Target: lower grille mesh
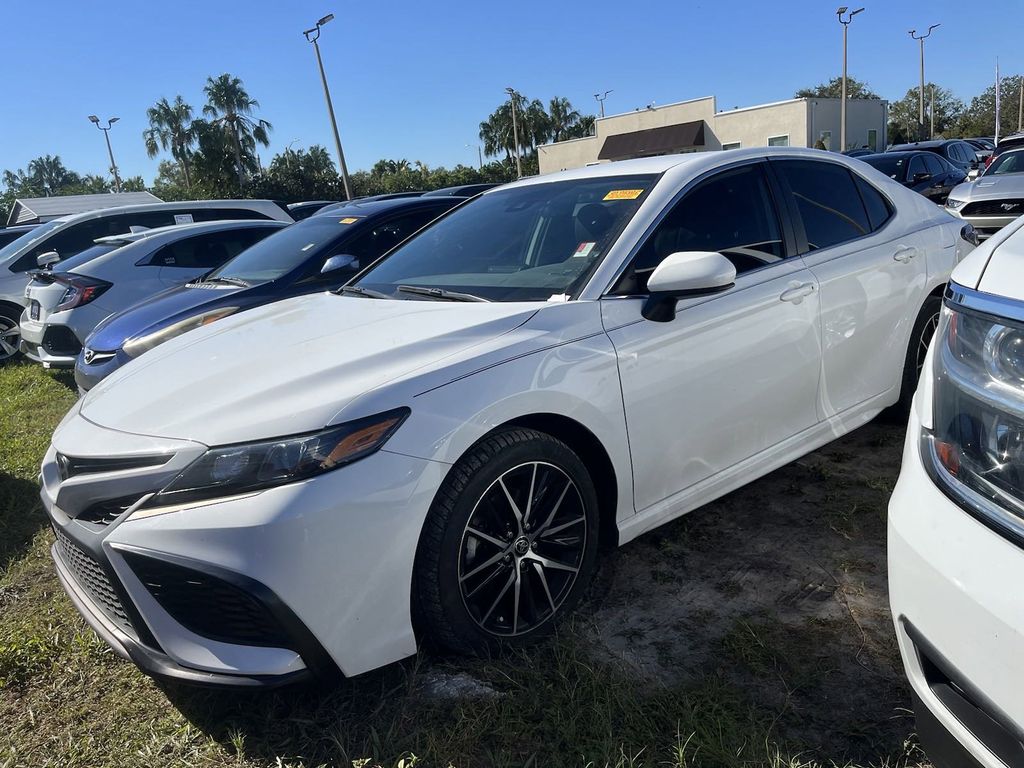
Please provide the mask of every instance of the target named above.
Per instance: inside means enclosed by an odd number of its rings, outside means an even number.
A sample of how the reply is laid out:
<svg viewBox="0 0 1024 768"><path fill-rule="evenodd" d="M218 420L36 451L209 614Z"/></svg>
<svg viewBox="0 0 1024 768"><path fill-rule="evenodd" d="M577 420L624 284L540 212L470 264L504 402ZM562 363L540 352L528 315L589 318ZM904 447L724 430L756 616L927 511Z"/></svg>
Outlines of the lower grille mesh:
<svg viewBox="0 0 1024 768"><path fill-rule="evenodd" d="M58 552L64 564L71 570L80 586L85 590L105 616L120 629L130 636L138 638L124 609L120 599L110 582L102 566L91 556L69 539L64 533L55 528Z"/></svg>

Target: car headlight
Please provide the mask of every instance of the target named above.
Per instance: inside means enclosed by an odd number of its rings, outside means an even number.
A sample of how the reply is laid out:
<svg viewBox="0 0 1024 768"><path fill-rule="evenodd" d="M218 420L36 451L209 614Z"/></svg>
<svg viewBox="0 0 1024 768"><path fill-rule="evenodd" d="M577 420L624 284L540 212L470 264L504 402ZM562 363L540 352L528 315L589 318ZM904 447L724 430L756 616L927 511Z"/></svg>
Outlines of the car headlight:
<svg viewBox="0 0 1024 768"><path fill-rule="evenodd" d="M966 202L965 200L959 200L949 197L946 201L945 206L951 209L956 210L962 207Z"/></svg>
<svg viewBox="0 0 1024 768"><path fill-rule="evenodd" d="M924 439L929 443L923 453L944 476L940 480L954 480L1016 518L1024 519L1024 326L961 308L944 308L936 339L933 394L934 431Z"/></svg>
<svg viewBox="0 0 1024 768"><path fill-rule="evenodd" d="M180 321L169 326L144 336L127 340L122 347L123 351L130 357L134 358L151 349L169 340L196 328L204 326L228 316L238 311L239 307L227 307L208 311Z"/></svg>
<svg viewBox="0 0 1024 768"><path fill-rule="evenodd" d="M211 448L186 468L164 488L145 503L144 508L179 506L207 499L225 497L257 491L314 477L366 457L383 446L410 413L409 409L401 408L311 433L264 441Z"/></svg>

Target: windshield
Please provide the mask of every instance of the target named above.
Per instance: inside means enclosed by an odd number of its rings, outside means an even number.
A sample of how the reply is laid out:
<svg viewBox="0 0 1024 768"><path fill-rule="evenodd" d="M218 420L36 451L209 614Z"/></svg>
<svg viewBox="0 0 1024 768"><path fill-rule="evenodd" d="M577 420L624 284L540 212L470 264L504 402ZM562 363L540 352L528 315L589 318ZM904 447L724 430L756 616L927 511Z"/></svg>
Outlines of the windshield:
<svg viewBox="0 0 1024 768"><path fill-rule="evenodd" d="M907 159L904 155L895 157L883 154L876 156L859 158L864 162L870 165L891 178L898 180L902 180Z"/></svg>
<svg viewBox="0 0 1024 768"><path fill-rule="evenodd" d="M25 233L9 243L0 250L0 263L15 255L27 246L46 236L55 229L64 223L64 220L58 219L43 224Z"/></svg>
<svg viewBox="0 0 1024 768"><path fill-rule="evenodd" d="M590 178L513 187L486 194L445 217L403 245L357 280L360 288L408 299L412 294L398 290L400 286L430 287L467 294L494 301L541 301L573 294L597 265L654 186L655 175Z"/></svg>
<svg viewBox="0 0 1024 768"><path fill-rule="evenodd" d="M986 171L984 175L1002 175L1015 174L1024 172L1024 152L1015 151L1003 153L997 157Z"/></svg>
<svg viewBox="0 0 1024 768"><path fill-rule="evenodd" d="M341 218L317 215L288 226L270 235L246 249L218 269L208 275L206 279L223 278L243 281L250 284L267 282L281 277L320 253L325 247L329 247L354 222L355 218Z"/></svg>

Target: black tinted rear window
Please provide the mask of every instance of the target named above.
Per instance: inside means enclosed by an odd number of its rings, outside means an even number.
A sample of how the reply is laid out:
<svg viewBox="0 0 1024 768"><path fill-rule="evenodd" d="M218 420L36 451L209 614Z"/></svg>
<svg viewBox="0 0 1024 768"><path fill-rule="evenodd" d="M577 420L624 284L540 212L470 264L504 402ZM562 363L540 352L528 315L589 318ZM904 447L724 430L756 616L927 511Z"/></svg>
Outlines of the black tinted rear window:
<svg viewBox="0 0 1024 768"><path fill-rule="evenodd" d="M777 161L777 166L787 180L803 223L807 241L807 250L811 251L832 246L867 235L873 231L853 177L847 169L833 163L798 160Z"/></svg>

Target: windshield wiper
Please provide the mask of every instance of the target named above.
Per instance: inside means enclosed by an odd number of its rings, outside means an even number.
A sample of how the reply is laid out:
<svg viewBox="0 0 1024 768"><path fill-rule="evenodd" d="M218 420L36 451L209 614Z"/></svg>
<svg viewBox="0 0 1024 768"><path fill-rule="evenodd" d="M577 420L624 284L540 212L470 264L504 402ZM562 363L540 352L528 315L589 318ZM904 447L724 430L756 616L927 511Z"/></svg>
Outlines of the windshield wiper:
<svg viewBox="0 0 1024 768"><path fill-rule="evenodd" d="M445 290L445 289L408 285L399 285L397 289L400 292L426 296L433 298L442 300L468 302L490 302L490 300L473 294Z"/></svg>
<svg viewBox="0 0 1024 768"><path fill-rule="evenodd" d="M365 298L384 299L392 299L394 297L385 293L357 286L346 285L338 289L337 293L344 295L353 295Z"/></svg>
<svg viewBox="0 0 1024 768"><path fill-rule="evenodd" d="M239 278L215 276L203 279L199 282L210 283L221 283L245 288L252 287L250 283Z"/></svg>

